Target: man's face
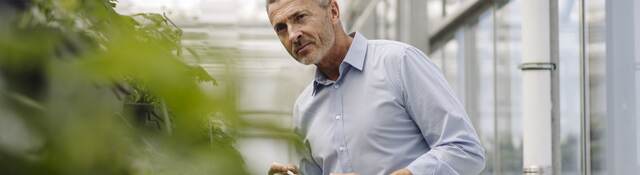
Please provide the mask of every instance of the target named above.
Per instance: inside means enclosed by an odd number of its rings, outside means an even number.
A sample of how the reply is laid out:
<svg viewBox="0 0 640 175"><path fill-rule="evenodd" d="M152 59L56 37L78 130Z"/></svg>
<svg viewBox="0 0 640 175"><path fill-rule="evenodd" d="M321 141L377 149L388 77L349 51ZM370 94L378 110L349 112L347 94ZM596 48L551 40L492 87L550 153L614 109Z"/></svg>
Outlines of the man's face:
<svg viewBox="0 0 640 175"><path fill-rule="evenodd" d="M314 0L279 0L269 5L268 12L271 23L279 38L289 53L293 57L299 62L307 65L312 64L317 64L323 59L334 44L335 40L335 34L333 30L333 24L331 18L331 13L330 8L321 6Z"/></svg>

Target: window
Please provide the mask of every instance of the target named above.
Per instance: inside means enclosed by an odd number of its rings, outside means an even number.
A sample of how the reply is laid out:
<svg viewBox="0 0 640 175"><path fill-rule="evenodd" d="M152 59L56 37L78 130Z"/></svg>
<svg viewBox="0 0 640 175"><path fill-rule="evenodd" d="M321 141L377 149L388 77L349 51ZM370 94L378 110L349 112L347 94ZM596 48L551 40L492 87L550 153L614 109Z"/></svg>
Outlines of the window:
<svg viewBox="0 0 640 175"><path fill-rule="evenodd" d="M556 71L559 75L559 87L558 92L559 100L559 108L560 130L559 134L560 144L560 153L559 157L561 160L560 168L561 174L580 174L581 170L581 132L581 108L580 104L581 98L580 87L581 89L580 62L580 53L581 49L580 38L580 21L579 1L571 0L558 0L558 31L559 51L558 49L559 58L557 64L558 68Z"/></svg>
<svg viewBox="0 0 640 175"><path fill-rule="evenodd" d="M459 98L463 98L463 96L460 96L460 91L458 88L458 75L459 71L458 66L458 60L460 49L458 40L450 40L444 45L443 56L443 60L444 64L443 65L444 69L443 72L445 77L448 81L450 85Z"/></svg>
<svg viewBox="0 0 640 175"><path fill-rule="evenodd" d="M444 0L445 2L445 15L450 15L457 12L461 10L461 8L464 4L465 3L471 0Z"/></svg>
<svg viewBox="0 0 640 175"><path fill-rule="evenodd" d="M605 137L604 133L605 125L606 106L605 55L605 22L605 13L604 8L605 4L605 0L585 0L585 28L586 38L585 36L587 66L588 80L587 110L589 114L590 141L590 169L593 175L597 175L606 174L605 169Z"/></svg>
<svg viewBox="0 0 640 175"><path fill-rule="evenodd" d="M496 161L498 165L496 168L496 174L522 174L523 165L522 152L522 87L521 70L517 69L521 62L522 57L521 34L521 27L520 0L515 0L510 2L496 11L496 96L496 128L497 142L498 151Z"/></svg>
<svg viewBox="0 0 640 175"><path fill-rule="evenodd" d="M430 25L434 25L440 22L443 18L444 17L443 0L428 0L427 5L427 14L428 20L430 23Z"/></svg>
<svg viewBox="0 0 640 175"><path fill-rule="evenodd" d="M465 106L469 116L480 138L482 145L486 148L487 163L483 174L495 174L495 162L496 152L500 150L496 148L495 125L495 69L494 38L493 31L494 27L493 14L490 10L481 15L479 21L466 29L465 34L465 42L470 46L465 51L464 68L465 75L466 97Z"/></svg>
<svg viewBox="0 0 640 175"><path fill-rule="evenodd" d="M381 0L377 5L375 9L375 14L376 18L375 23L375 30L377 38L384 39L397 39L397 14L398 4L397 0Z"/></svg>

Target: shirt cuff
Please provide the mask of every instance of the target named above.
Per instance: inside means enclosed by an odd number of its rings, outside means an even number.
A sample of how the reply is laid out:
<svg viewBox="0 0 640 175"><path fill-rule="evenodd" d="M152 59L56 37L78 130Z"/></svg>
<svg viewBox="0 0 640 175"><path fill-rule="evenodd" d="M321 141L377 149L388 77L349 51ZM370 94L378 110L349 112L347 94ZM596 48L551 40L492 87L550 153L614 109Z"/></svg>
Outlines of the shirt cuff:
<svg viewBox="0 0 640 175"><path fill-rule="evenodd" d="M411 163L406 167L413 175L435 175L439 167L439 160L435 157L432 155L427 154L429 153L425 153L425 154L419 157Z"/></svg>

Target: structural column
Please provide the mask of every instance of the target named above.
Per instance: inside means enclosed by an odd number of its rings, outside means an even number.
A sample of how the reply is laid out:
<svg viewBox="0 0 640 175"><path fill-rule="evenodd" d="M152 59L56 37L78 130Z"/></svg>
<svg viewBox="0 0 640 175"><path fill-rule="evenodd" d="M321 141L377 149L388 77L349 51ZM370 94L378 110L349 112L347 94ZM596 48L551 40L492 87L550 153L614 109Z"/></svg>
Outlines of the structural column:
<svg viewBox="0 0 640 175"><path fill-rule="evenodd" d="M526 0L522 2L522 46L523 50L521 70L522 69L523 94L522 98L523 136L523 165L525 174L552 174L553 166L553 137L552 86L552 71L556 69L553 60L554 44L552 16L552 9L554 0Z"/></svg>

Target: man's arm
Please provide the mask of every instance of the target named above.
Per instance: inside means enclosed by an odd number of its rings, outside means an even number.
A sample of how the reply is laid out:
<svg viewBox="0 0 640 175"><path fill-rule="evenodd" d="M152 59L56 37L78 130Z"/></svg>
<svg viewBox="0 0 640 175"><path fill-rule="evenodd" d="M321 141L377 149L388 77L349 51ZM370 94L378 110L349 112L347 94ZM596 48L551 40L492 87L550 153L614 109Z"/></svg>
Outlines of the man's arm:
<svg viewBox="0 0 640 175"><path fill-rule="evenodd" d="M402 59L395 59L396 63L393 67L397 69L390 73L396 75L395 83L401 90L406 110L420 129L425 140L431 149L411 163L405 168L415 175L432 174L479 174L485 166L484 150L481 145L462 104L456 98L439 69L418 49L412 47L405 49Z"/></svg>

